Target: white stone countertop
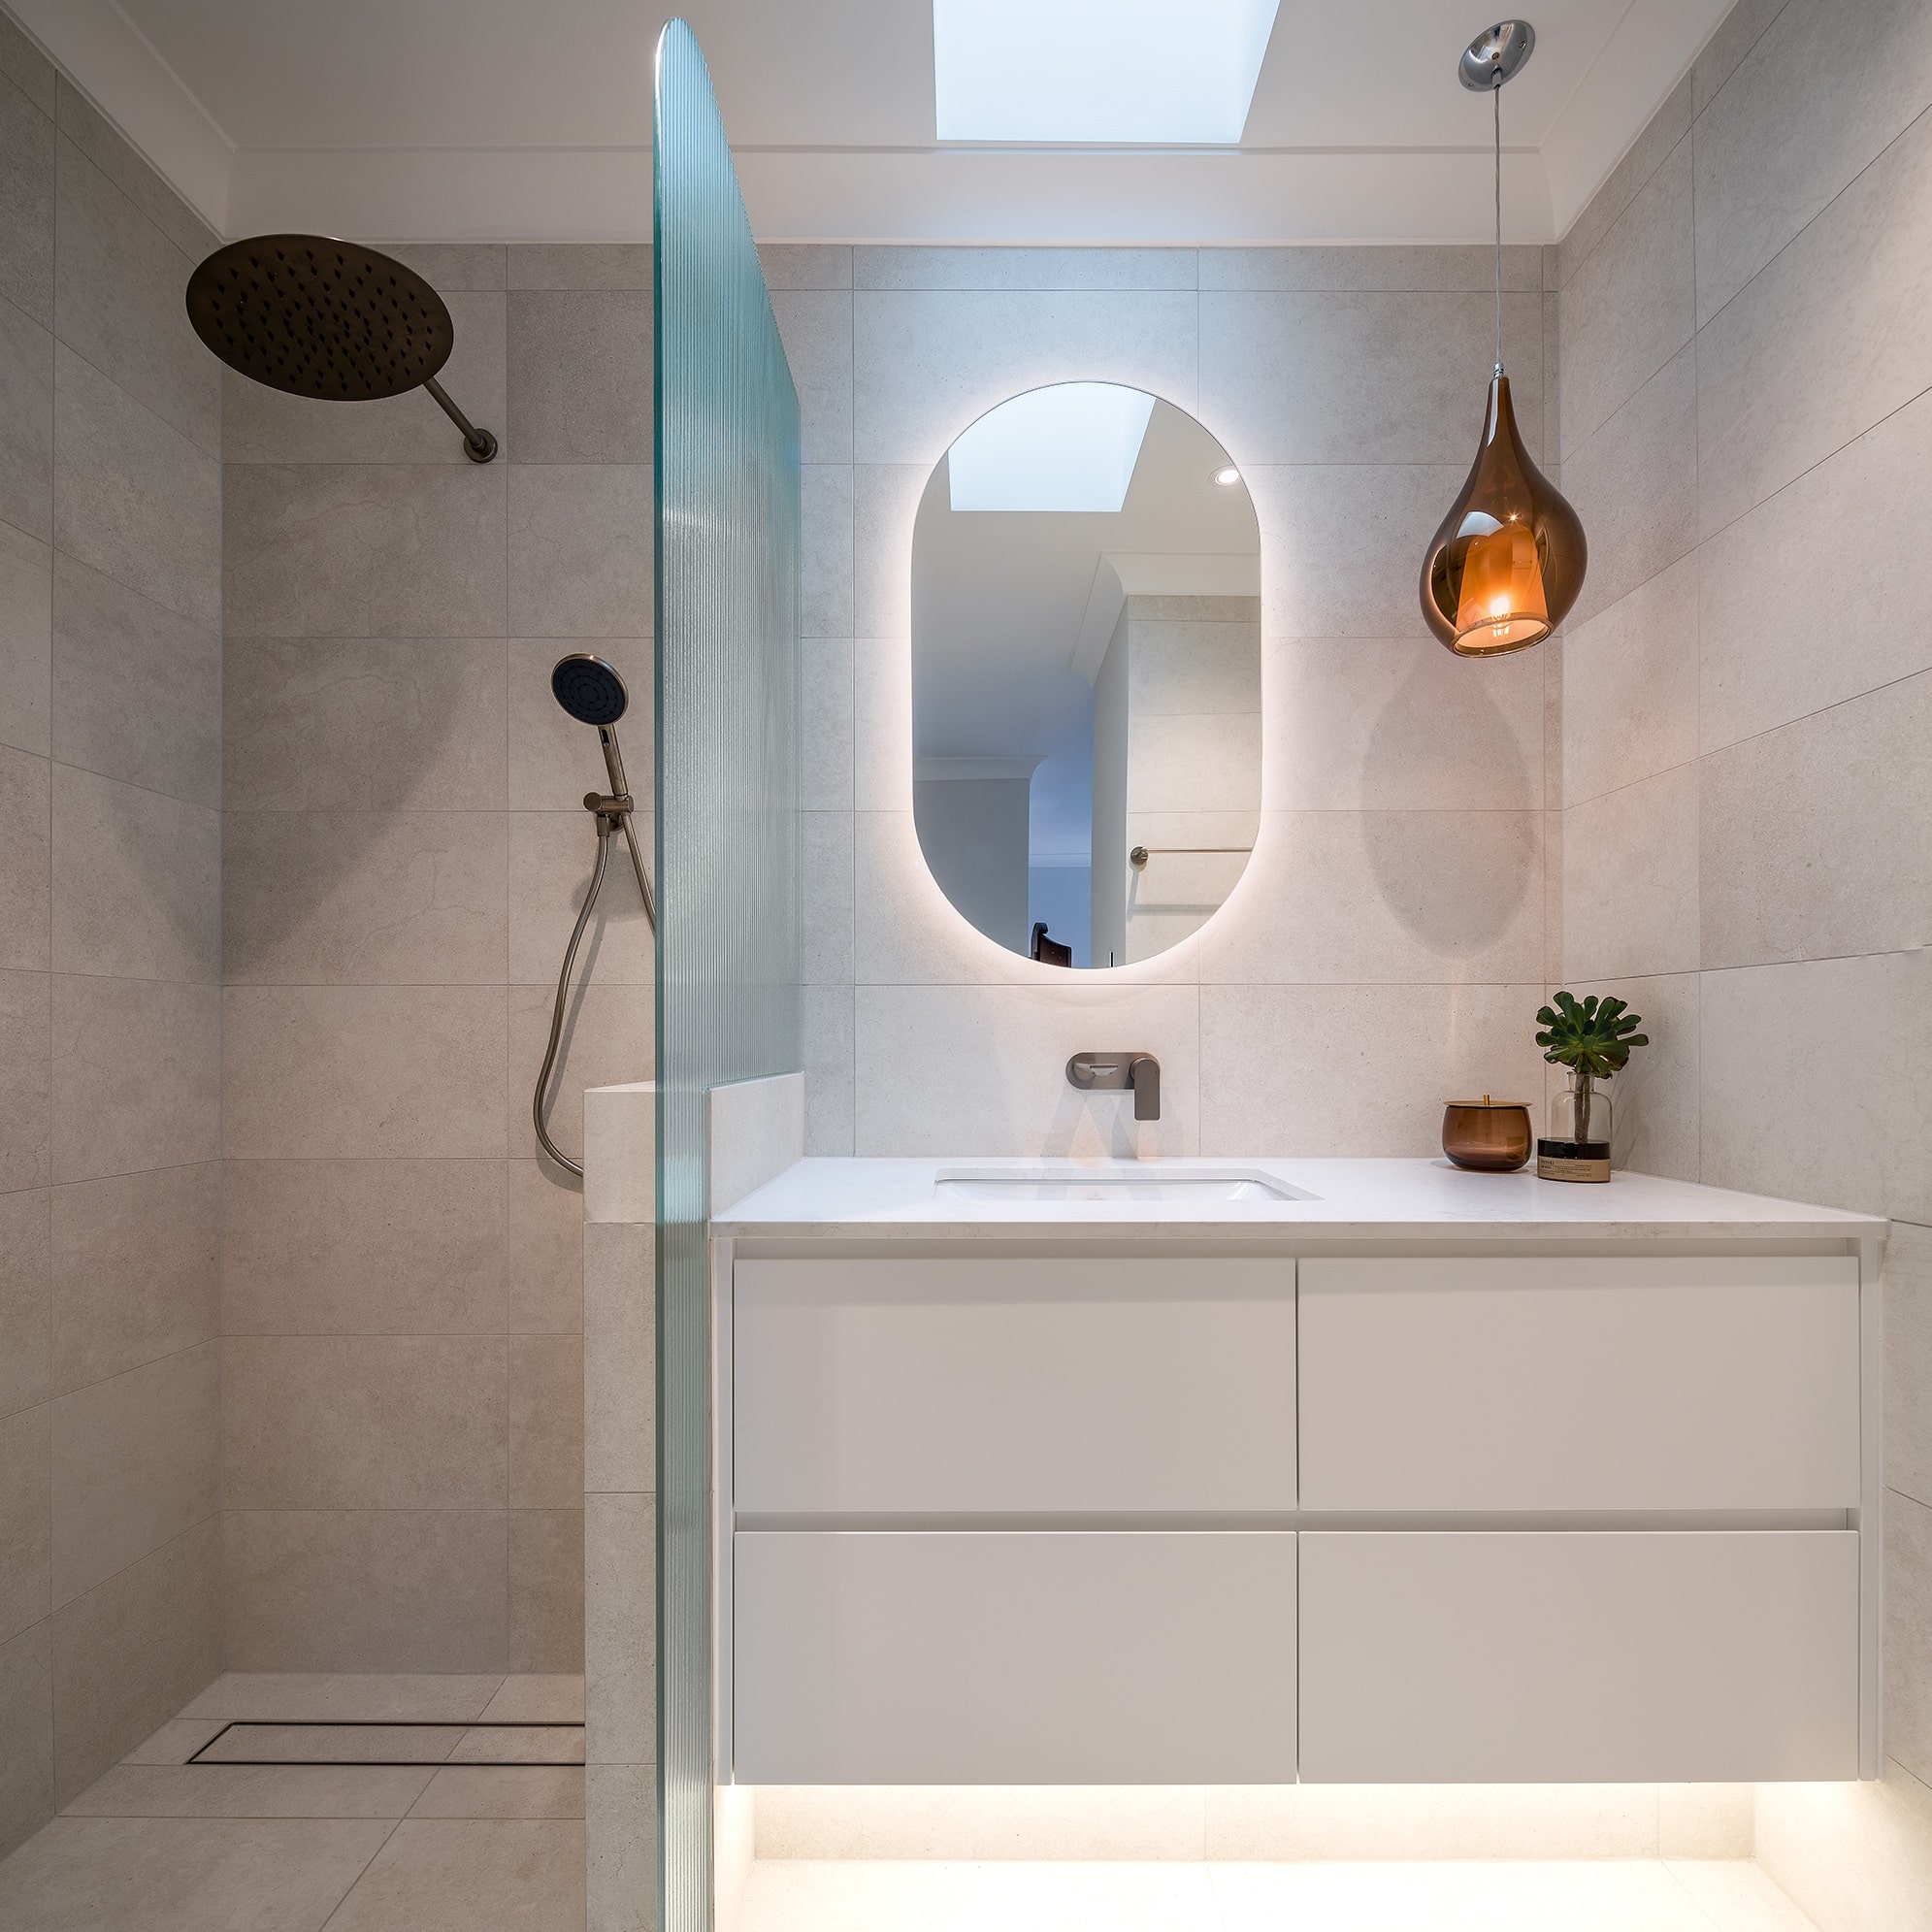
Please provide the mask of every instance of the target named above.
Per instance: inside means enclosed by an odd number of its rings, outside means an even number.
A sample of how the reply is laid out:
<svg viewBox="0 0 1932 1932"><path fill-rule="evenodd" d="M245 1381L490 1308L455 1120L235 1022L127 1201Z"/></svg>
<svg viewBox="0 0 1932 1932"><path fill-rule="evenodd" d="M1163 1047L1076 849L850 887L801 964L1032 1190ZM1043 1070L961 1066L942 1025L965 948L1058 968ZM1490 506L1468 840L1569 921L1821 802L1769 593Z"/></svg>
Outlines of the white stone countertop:
<svg viewBox="0 0 1932 1932"><path fill-rule="evenodd" d="M1885 1236L1888 1223L1881 1218L1629 1172L1617 1172L1607 1185L1537 1180L1532 1167L1501 1175L1457 1170L1443 1159L1168 1159L1145 1162L961 1159L807 1158L724 1209L710 1223L714 1236L966 1241L1014 1237L1093 1240L1117 1228L1153 1241L1244 1238L1378 1241L1445 1237L1460 1240L1664 1239L1842 1240ZM1127 1172L1152 1179L1194 1172L1263 1175L1313 1195L1313 1199L1193 1200L1132 1198L1036 1200L962 1199L936 1190L941 1176L1036 1175L1047 1169L1061 1175Z"/></svg>

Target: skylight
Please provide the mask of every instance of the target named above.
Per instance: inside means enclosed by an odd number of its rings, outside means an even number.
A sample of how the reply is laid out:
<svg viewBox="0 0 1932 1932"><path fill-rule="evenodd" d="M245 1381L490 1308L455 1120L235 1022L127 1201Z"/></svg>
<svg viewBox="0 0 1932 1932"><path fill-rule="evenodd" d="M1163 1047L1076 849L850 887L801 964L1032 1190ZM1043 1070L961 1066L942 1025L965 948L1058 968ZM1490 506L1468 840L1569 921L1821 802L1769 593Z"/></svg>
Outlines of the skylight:
<svg viewBox="0 0 1932 1932"><path fill-rule="evenodd" d="M933 0L937 132L939 140L1043 143L1233 144L1241 138L1279 0Z"/></svg>
<svg viewBox="0 0 1932 1932"><path fill-rule="evenodd" d="M1112 384L1082 382L1056 385L1026 393L998 406L961 434L949 451L950 505L954 511L1038 511L1117 512L1123 508L1155 400L1141 391Z"/></svg>

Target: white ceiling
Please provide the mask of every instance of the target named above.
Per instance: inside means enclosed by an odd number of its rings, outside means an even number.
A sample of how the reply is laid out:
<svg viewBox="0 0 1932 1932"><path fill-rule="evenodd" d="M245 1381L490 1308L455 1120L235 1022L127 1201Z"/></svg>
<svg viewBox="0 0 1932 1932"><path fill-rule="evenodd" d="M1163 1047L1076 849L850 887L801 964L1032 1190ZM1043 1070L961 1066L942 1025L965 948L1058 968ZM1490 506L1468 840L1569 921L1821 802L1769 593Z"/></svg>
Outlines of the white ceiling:
<svg viewBox="0 0 1932 1932"><path fill-rule="evenodd" d="M1482 241L1490 230L1490 104L1456 83L1455 58L1488 17L1439 0L1283 0L1241 146L1210 150L972 147L935 142L930 0L691 0L681 9L706 52L756 231L768 240L1164 242ZM391 240L644 238L649 232L650 50L673 8L659 0L10 0L24 23L218 228L230 234L306 227ZM1556 240L1709 37L1730 0L1527 0L1539 40L1533 61L1504 94L1506 228L1514 241Z"/></svg>

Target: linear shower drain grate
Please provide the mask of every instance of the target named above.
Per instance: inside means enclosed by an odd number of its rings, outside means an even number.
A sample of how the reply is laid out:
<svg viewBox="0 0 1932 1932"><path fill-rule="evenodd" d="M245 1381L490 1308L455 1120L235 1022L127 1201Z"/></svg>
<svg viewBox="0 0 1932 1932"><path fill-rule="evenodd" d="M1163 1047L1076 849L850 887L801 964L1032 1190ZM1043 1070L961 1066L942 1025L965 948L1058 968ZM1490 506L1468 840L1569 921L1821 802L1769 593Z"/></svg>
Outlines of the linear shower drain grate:
<svg viewBox="0 0 1932 1932"><path fill-rule="evenodd" d="M475 1765L513 1768L583 1764L584 1760L583 1725L534 1722L448 1723L421 1720L351 1720L285 1721L245 1719L231 1721L187 1760L191 1764L394 1766L399 1765Z"/></svg>

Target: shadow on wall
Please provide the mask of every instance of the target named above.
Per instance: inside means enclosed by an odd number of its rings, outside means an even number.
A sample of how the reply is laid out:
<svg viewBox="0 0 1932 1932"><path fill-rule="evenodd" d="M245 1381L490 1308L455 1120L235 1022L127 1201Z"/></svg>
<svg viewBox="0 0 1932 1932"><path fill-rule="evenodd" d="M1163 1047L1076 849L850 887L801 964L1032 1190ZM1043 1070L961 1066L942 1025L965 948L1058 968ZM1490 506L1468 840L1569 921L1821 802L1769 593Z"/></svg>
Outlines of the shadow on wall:
<svg viewBox="0 0 1932 1932"><path fill-rule="evenodd" d="M1541 804L1510 725L1496 704L1479 692L1457 714L1457 762L1488 774L1487 794L1520 801L1519 809L1489 809L1472 828L1471 815L1458 812L1363 813L1362 834L1371 872L1388 909L1431 952L1449 960L1475 956L1504 937L1541 873L1535 811ZM1373 797L1407 770L1440 764L1442 721L1433 683L1420 664L1378 715L1364 752L1364 788ZM1480 862L1472 864L1472 842L1484 848Z"/></svg>

